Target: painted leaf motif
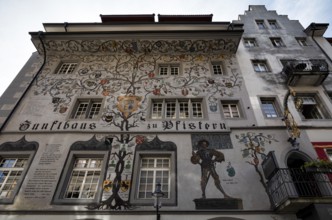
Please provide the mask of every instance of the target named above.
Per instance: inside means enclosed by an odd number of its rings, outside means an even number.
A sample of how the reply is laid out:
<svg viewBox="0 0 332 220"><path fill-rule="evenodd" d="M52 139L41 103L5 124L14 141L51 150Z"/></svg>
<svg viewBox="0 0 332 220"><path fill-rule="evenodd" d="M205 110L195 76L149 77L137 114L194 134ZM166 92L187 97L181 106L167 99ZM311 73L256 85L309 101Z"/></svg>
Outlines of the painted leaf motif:
<svg viewBox="0 0 332 220"><path fill-rule="evenodd" d="M249 150L248 149L244 149L242 152L243 159L244 158L249 156Z"/></svg>

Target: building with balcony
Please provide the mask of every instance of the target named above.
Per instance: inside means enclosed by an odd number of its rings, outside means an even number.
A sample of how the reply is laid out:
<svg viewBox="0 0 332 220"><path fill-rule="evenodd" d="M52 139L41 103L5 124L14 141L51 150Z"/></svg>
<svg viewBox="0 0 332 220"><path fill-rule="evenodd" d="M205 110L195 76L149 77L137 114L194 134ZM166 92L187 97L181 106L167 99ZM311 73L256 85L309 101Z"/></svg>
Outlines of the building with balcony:
<svg viewBox="0 0 332 220"><path fill-rule="evenodd" d="M291 212L296 213L299 219L329 219L330 215L328 212L331 201L331 177L330 170L308 172L303 169L304 162L319 158L330 161L331 141L329 134L331 130L331 78L330 74L331 58L331 46L323 36L329 24L311 24L305 30L298 21L288 19L287 15L279 15L274 11L269 11L263 6L249 6L249 10L239 16L239 20L244 23L244 30L242 42L239 46L237 54L241 69L257 122L256 128L276 129L277 133L284 130L288 135L289 149L282 151L275 149L269 160L264 161L263 165L267 180L267 187L275 212ZM312 149L317 152L313 154ZM286 125L286 129L281 126Z"/></svg>
<svg viewBox="0 0 332 220"><path fill-rule="evenodd" d="M327 159L332 149L331 126L331 62L329 45L323 35L327 24L315 24L315 35L299 23L262 6L249 6L248 11L232 22L215 22L212 15L101 15L101 23L45 23L43 32L30 32L36 51L1 98L0 169L0 219L132 219L195 219L224 220L283 219L291 220L329 219L331 215L332 190L330 170L307 171L302 165L317 158Z"/></svg>

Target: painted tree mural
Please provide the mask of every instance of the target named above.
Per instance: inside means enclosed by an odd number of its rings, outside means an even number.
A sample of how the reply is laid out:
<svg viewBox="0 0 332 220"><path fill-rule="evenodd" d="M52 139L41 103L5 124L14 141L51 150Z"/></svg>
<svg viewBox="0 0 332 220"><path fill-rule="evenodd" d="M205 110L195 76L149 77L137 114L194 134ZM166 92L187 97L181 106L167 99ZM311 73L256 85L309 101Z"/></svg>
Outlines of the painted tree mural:
<svg viewBox="0 0 332 220"><path fill-rule="evenodd" d="M247 163L254 167L255 171L259 176L259 180L268 195L268 189L264 178L263 173L259 166L260 165L262 160L264 160L267 154L266 153L266 146L272 144L272 142L279 142L271 135L266 135L262 133L246 132L248 133L243 133L239 135L235 135L236 139L245 146L242 150L241 148L242 153L242 157L246 160L246 164Z"/></svg>
<svg viewBox="0 0 332 220"><path fill-rule="evenodd" d="M122 175L126 165L125 163L127 156L132 155L132 151L128 151L128 144L121 144L119 150L110 154L117 161L116 164L112 164L115 166L115 177L111 180L104 180L103 190L111 190L112 192L111 196L107 199L97 204L91 204L87 206L87 209L93 210L96 209L109 209L116 210L127 209L131 207L128 201L123 200L119 194L120 189L121 190L125 191L129 190L130 184L130 180L123 180ZM117 136L109 136L114 138L116 142L125 143L132 140L130 140L130 136L126 135L121 135L119 139Z"/></svg>
<svg viewBox="0 0 332 220"><path fill-rule="evenodd" d="M207 96L209 106L216 106L219 96L233 96L235 88L240 89L242 84L242 79L233 60L235 60L234 55L226 55L236 49L234 41L220 39L203 41L199 40L167 41L163 40L155 41L68 41L46 41L46 48L55 51L57 55L49 55L47 59L47 65L38 79L35 89L35 95L50 96L55 112L62 114L66 114L73 101L74 96L91 95L101 95L107 98L103 116L103 120L111 126L117 127L122 131L127 131L133 127L137 127L139 122L145 120L146 105L148 95L161 96ZM74 60L83 61L78 66L77 74L59 75L55 76L52 72L52 67L60 60ZM158 65L165 63L181 63L181 73L176 76L159 76L158 71ZM219 60L224 62L228 75L212 76L210 71L209 62ZM125 105L123 99L127 99L127 103L134 99L136 109L126 109L126 114L119 110L119 105Z"/></svg>
<svg viewBox="0 0 332 220"><path fill-rule="evenodd" d="M90 210L109 209L116 210L130 209L134 207L128 201L121 197L120 192L129 192L131 184L131 179L123 178L125 169L131 171L131 159L133 155L133 151L136 144L141 144L145 141L147 141L147 137L140 135L121 134L120 136L114 135L107 136L107 138L112 138L114 143L112 146L112 150L110 162L108 167L114 167L114 171L108 170L106 179L104 181L103 190L107 192L111 192L111 195L107 199L100 202L96 204L89 204L86 208ZM111 178L112 175L115 178ZM135 143L133 142L135 139Z"/></svg>
<svg viewBox="0 0 332 220"><path fill-rule="evenodd" d="M238 67L235 62L236 41L230 39L198 40L93 40L49 40L45 41L46 51L52 51L47 57L45 68L36 81L33 95L49 97L53 107L53 112L65 117L73 103L75 97L90 97L103 96L105 101L100 123L106 127L112 127L113 131L131 131L145 123L148 106L147 102L149 96L192 97L207 97L207 101L211 111L216 111L220 97L225 96L233 96L235 91L241 89L242 83L242 78L238 72ZM97 204L90 204L87 209L113 209L117 210L130 208L130 204L119 195L121 187L127 187L123 183L123 172L125 168L125 164L131 153L126 150L116 150L112 147L111 157L117 160L111 165L115 167L115 177L107 179L104 185L104 191L112 192L109 198ZM133 146L145 140L144 137L127 134L111 135L114 141L114 146L128 145ZM54 70L61 60L74 60L78 62L77 70L72 74L55 74ZM181 72L175 76L163 76L158 73L158 66L167 63L176 63L181 65ZM227 71L227 75L212 75L209 64L213 61L222 61Z"/></svg>

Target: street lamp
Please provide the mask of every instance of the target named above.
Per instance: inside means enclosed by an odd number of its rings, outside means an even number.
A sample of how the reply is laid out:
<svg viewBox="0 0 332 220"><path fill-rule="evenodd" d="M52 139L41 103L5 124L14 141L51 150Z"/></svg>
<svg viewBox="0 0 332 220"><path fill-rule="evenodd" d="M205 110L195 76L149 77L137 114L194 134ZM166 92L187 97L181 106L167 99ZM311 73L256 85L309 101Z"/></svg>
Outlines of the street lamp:
<svg viewBox="0 0 332 220"><path fill-rule="evenodd" d="M160 220L159 208L161 208L161 199L164 195L164 194L161 190L161 184L158 182L156 185L155 190L156 191L152 192L152 195L155 199L154 204L154 208L156 208L156 219L159 220Z"/></svg>

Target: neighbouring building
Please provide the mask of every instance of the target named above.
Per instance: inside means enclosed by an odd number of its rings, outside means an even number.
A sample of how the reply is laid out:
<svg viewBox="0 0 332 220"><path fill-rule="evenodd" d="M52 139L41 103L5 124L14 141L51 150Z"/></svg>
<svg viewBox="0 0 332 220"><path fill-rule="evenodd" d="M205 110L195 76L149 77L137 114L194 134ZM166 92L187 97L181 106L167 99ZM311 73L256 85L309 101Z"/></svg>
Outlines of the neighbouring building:
<svg viewBox="0 0 332 220"><path fill-rule="evenodd" d="M0 219L110 219L115 220L134 219L251 220L279 219L290 220L332 219L332 173L330 169L309 171L305 163L321 158L326 165L332 156L332 84L330 75L332 50L329 42L323 35L329 24L313 23L305 30L300 23L259 5L253 6L236 20L229 22L214 22L211 15L160 15L148 14L126 15L100 15L101 23L45 23L43 32L31 32L32 41L37 49L1 98L0 103Z"/></svg>

